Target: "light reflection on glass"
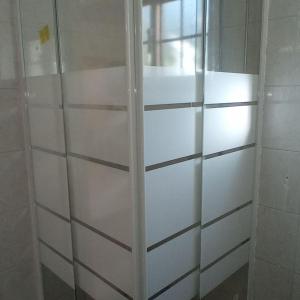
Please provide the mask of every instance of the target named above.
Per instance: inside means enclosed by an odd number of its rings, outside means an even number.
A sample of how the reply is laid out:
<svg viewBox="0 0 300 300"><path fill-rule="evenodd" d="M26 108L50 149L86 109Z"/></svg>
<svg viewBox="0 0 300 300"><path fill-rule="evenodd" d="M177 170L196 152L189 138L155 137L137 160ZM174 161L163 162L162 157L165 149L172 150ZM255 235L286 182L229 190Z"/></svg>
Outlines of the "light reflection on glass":
<svg viewBox="0 0 300 300"><path fill-rule="evenodd" d="M202 39L201 27L197 21L198 16L197 11L202 9L202 1L196 0L149 0L145 0L143 8L143 42L144 66L155 66L174 67L182 69L190 73L195 73L196 63L196 51L195 49L198 39Z"/></svg>
<svg viewBox="0 0 300 300"><path fill-rule="evenodd" d="M236 73L258 74L259 70L260 39L261 31L262 0L207 0L207 18L206 22L207 48L206 52L207 54L206 63L208 71L212 71Z"/></svg>

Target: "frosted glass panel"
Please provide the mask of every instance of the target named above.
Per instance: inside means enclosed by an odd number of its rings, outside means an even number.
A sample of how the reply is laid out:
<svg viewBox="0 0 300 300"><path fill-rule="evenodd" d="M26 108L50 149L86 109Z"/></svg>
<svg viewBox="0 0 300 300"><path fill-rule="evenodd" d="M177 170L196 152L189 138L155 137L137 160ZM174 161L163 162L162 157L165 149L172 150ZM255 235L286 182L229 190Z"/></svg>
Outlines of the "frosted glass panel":
<svg viewBox="0 0 300 300"><path fill-rule="evenodd" d="M57 107L62 104L61 85L60 75L54 74L56 75L49 75L32 77L28 77L26 81L27 91L27 100L29 104L34 105L36 104L41 105L52 105Z"/></svg>
<svg viewBox="0 0 300 300"><path fill-rule="evenodd" d="M200 288L201 298L205 296L230 276L238 270L247 263L249 259L250 244L249 242L236 250L219 262L201 274L200 281Z"/></svg>
<svg viewBox="0 0 300 300"><path fill-rule="evenodd" d="M78 265L79 274L77 279L81 288L94 299L120 299L133 297L134 286L131 248L133 227L131 184L129 118L131 111L129 97L131 93L129 89L129 78L128 57L131 57L128 20L130 4L125 1L115 0L57 0L58 17L59 21L60 53L62 65L62 80L64 95L67 136L69 172L69 181L73 218L72 227L74 234L74 252L79 261ZM86 265L89 269L84 268L80 262ZM104 283L108 281L113 287Z"/></svg>
<svg viewBox="0 0 300 300"><path fill-rule="evenodd" d="M151 296L187 272L198 266L200 255L200 250L198 246L200 242L200 228L194 228L188 232L149 252L147 256L148 287L148 295Z"/></svg>
<svg viewBox="0 0 300 300"><path fill-rule="evenodd" d="M197 85L197 79L194 74L190 74L189 72L186 72L182 69L178 69L162 67L144 66L144 84L143 88L144 96L144 101L145 105L169 104L176 103L195 102L197 99L196 91Z"/></svg>
<svg viewBox="0 0 300 300"><path fill-rule="evenodd" d="M80 220L127 245L131 246L132 240L132 217L130 193L129 174L128 172L108 167L88 161L71 157L69 159L69 170L72 199L72 206L73 216Z"/></svg>
<svg viewBox="0 0 300 300"><path fill-rule="evenodd" d="M112 242L92 231L82 226L77 223L73 223L72 225L74 236L74 243L75 255L78 260L115 285L128 295L132 295L133 291L133 275L132 256L131 252L120 247L116 244Z"/></svg>
<svg viewBox="0 0 300 300"><path fill-rule="evenodd" d="M238 106L236 107L231 107L207 109L205 112L204 123L204 130L203 151L204 155L211 154L254 143L255 141L256 130L257 106Z"/></svg>
<svg viewBox="0 0 300 300"><path fill-rule="evenodd" d="M46 266L48 268L62 280L70 286L70 287L75 288L74 282L74 278L73 265L57 254L41 243L39 243L40 259L42 264Z"/></svg>
<svg viewBox="0 0 300 300"><path fill-rule="evenodd" d="M209 226L201 231L201 268L203 268L220 258L220 257L240 244L250 237L251 232L251 228L252 206L248 206Z"/></svg>
<svg viewBox="0 0 300 300"><path fill-rule="evenodd" d="M41 239L61 254L71 260L72 260L72 249L71 232L70 223L60 218L41 208L37 208L38 232Z"/></svg>
<svg viewBox="0 0 300 300"><path fill-rule="evenodd" d="M77 281L80 288L86 293L94 299L100 299L121 300L125 300L129 298L125 297L120 293L111 287L96 276L92 273L80 265L76 264L77 276Z"/></svg>
<svg viewBox="0 0 300 300"><path fill-rule="evenodd" d="M185 278L176 285L172 287L165 292L163 293L155 299L160 300L189 300L193 299L197 294L198 296L199 286L200 276L199 271L195 271L190 275Z"/></svg>
<svg viewBox="0 0 300 300"><path fill-rule="evenodd" d="M63 157L39 151L34 150L32 154L33 158L33 165L35 188L35 193L36 201L45 206L51 210L63 216L68 219L70 218L70 213L68 193L68 183L66 163L66 159Z"/></svg>
<svg viewBox="0 0 300 300"><path fill-rule="evenodd" d="M201 159L197 159L173 165L163 168L147 172L145 176L146 214L146 226L147 246L154 244L200 221L201 177Z"/></svg>
<svg viewBox="0 0 300 300"><path fill-rule="evenodd" d="M64 99L68 104L105 105L121 105L125 106L128 104L127 89L127 70L125 66L118 67L115 67L99 69L83 70L65 73L63 82L64 86Z"/></svg>
<svg viewBox="0 0 300 300"><path fill-rule="evenodd" d="M129 162L128 127L128 123L127 112L123 111L109 111L93 109L67 109L67 123L69 148L70 152L106 161L121 164L127 166Z"/></svg>
<svg viewBox="0 0 300 300"><path fill-rule="evenodd" d="M33 146L37 146L46 149L56 151L62 153L66 152L65 151L64 126L63 119L63 112L61 109L57 109L41 108L33 107L29 109L29 119L31 138L31 142Z"/></svg>
<svg viewBox="0 0 300 300"><path fill-rule="evenodd" d="M258 101L258 75L242 74L235 73L217 72L206 72L205 77L205 104L231 103L240 102L247 102Z"/></svg>
<svg viewBox="0 0 300 300"><path fill-rule="evenodd" d="M70 219L69 199L66 156L65 135L61 78L60 71L60 60L58 56L56 5L60 0L22 0L18 1L2 1L1 6L6 2L15 2L17 11L19 2L20 16L20 27L18 22L14 22L17 30L21 29L22 44L15 40L15 46L23 46L24 74L24 82L26 86L26 99L28 106L28 120L30 132L30 144L33 148L32 157L34 192L35 200L39 205L37 209L37 230L39 237L44 243L40 243L40 258L44 297L46 299L52 299L63 298L67 300L75 299L75 288L73 266L71 262L73 258ZM17 63L20 69L22 65L21 61Z"/></svg>
<svg viewBox="0 0 300 300"><path fill-rule="evenodd" d="M248 202L253 200L253 184L254 176L255 154L255 148L252 148L209 159L203 161L203 171L202 202L202 223L205 224Z"/></svg>
<svg viewBox="0 0 300 300"><path fill-rule="evenodd" d="M145 129L145 164L150 165L167 161L187 156L201 153L202 118L202 108L186 108L182 109L175 109L155 111L149 111L145 112L144 123Z"/></svg>

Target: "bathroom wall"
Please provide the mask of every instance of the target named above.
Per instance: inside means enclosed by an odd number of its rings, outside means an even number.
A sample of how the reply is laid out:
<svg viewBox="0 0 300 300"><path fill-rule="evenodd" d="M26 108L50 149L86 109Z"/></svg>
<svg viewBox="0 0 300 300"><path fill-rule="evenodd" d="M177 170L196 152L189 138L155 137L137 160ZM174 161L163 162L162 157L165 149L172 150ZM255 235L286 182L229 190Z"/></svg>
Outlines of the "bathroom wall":
<svg viewBox="0 0 300 300"><path fill-rule="evenodd" d="M36 286L37 279L35 267L29 201L25 157L22 115L20 82L20 61L18 41L17 1L7 0L0 0L0 37L1 41L0 46L0 242L0 299L11 300L37 299Z"/></svg>
<svg viewBox="0 0 300 300"><path fill-rule="evenodd" d="M256 248L254 282L254 300L277 299L300 299L300 293L300 200L300 124L299 120L300 108L300 48L299 23L300 1L290 0L271 0L268 19L268 35L267 44L263 126L261 175L260 182Z"/></svg>

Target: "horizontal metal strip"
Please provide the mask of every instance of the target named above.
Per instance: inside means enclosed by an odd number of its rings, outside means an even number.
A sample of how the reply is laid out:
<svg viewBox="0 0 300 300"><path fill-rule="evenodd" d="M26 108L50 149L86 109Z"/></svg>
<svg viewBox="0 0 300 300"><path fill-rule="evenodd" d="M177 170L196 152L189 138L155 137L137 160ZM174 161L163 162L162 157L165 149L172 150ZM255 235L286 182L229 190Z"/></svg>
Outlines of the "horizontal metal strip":
<svg viewBox="0 0 300 300"><path fill-rule="evenodd" d="M165 104L149 105L145 105L144 108L145 111L166 110L173 109L190 108L195 107L199 107L203 106L203 103L201 102L188 102L186 103L179 103Z"/></svg>
<svg viewBox="0 0 300 300"><path fill-rule="evenodd" d="M192 225L176 233L161 241L152 245L147 248L147 252L149 252L161 246L166 243L167 243L172 240L175 239L180 236L197 227L199 227L201 226L201 222L199 220L199 222Z"/></svg>
<svg viewBox="0 0 300 300"><path fill-rule="evenodd" d="M37 146L32 145L31 148L33 150L35 150L43 152L54 155L62 157L66 157L66 153L59 152L57 151L44 148Z"/></svg>
<svg viewBox="0 0 300 300"><path fill-rule="evenodd" d="M145 167L145 171L147 172L158 169L166 167L172 165L184 162L186 161L195 159L200 158L202 157L202 153L198 153L200 154L196 154L180 158L179 158L172 160L156 164L148 166Z"/></svg>
<svg viewBox="0 0 300 300"><path fill-rule="evenodd" d="M193 273L197 271L199 271L200 267L198 266L197 266L196 267L186 273L168 285L152 296L148 298L148 300L152 300L158 297L165 292L187 277Z"/></svg>
<svg viewBox="0 0 300 300"><path fill-rule="evenodd" d="M63 109L63 105L61 104L56 104L58 105L52 104L47 104L35 103L31 103L27 102L26 104L28 107L29 108L37 108L50 109L54 110L56 109L61 110Z"/></svg>
<svg viewBox="0 0 300 300"><path fill-rule="evenodd" d="M219 217L203 225L202 225L201 229L204 229L212 225L229 216L233 214L246 207L251 205L253 202L254 201L250 201L232 210L227 213L226 213Z"/></svg>
<svg viewBox="0 0 300 300"><path fill-rule="evenodd" d="M68 152L68 156L73 157L84 160L92 162L109 167L117 169L128 172L129 171L129 167L127 166L115 163L106 161L99 159L94 158L79 154L71 153L73 152Z"/></svg>
<svg viewBox="0 0 300 300"><path fill-rule="evenodd" d="M77 258L74 258L74 261L82 267L84 268L95 276L102 281L108 285L113 289L119 293L127 299L132 300L133 298L123 291L118 287L114 284L110 282L110 281L106 279L95 271L86 265ZM128 274L128 276L131 276L133 274Z"/></svg>
<svg viewBox="0 0 300 300"><path fill-rule="evenodd" d="M70 219L69 219L62 215L56 212L42 204L41 204L37 201L35 201L36 205L40 208L46 211L59 218L68 223L70 223Z"/></svg>
<svg viewBox="0 0 300 300"><path fill-rule="evenodd" d="M71 218L73 222L75 222L88 229L106 239L124 249L129 252L132 252L132 248L129 246L108 235L95 228L94 227L87 224L86 223L79 220L77 218L72 216Z"/></svg>
<svg viewBox="0 0 300 300"><path fill-rule="evenodd" d="M252 101L250 102L236 102L226 103L208 104L204 104L204 107L208 109L219 108L233 107L246 106L254 106L258 104L258 101Z"/></svg>
<svg viewBox="0 0 300 300"><path fill-rule="evenodd" d="M68 263L72 265L73 265L74 262L62 254L57 250L50 245L46 242L40 238L38 238L39 242L42 244L50 250L59 256L63 259Z"/></svg>
<svg viewBox="0 0 300 300"><path fill-rule="evenodd" d="M200 33L194 33L196 34L188 35L179 36L181 35L177 36L179 37L169 38L161 39L153 41L143 41L143 44L153 44L171 42L178 41L182 41L187 39L191 39L199 37L202 37L202 34ZM167 2L171 0L165 0L162 2ZM153 0L151 0L152 5L153 4ZM149 2L149 0L148 1L145 2ZM160 3L161 5L161 2ZM145 6L145 3L144 4Z"/></svg>
<svg viewBox="0 0 300 300"><path fill-rule="evenodd" d="M68 103L64 105L67 108L79 109L100 110L119 111L127 111L127 106L125 105L110 105L92 104L70 104Z"/></svg>
<svg viewBox="0 0 300 300"><path fill-rule="evenodd" d="M207 266L202 269L201 268L201 273L205 272L206 271L222 260L229 255L244 245L250 241L250 238L248 238L242 242L224 254L213 262L211 263Z"/></svg>
<svg viewBox="0 0 300 300"><path fill-rule="evenodd" d="M256 143L252 143L247 145L234 148L227 150L221 151L216 153L205 155L203 157L204 161L205 160L221 156L232 153L240 151L251 148L256 146Z"/></svg>

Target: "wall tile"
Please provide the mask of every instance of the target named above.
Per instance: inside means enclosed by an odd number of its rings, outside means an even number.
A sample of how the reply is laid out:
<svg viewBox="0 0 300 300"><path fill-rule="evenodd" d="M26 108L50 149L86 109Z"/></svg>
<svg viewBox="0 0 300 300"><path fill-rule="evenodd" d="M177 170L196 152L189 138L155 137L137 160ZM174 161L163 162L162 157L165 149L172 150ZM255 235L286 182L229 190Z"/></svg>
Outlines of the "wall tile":
<svg viewBox="0 0 300 300"><path fill-rule="evenodd" d="M296 252L295 271L296 273L300 274L300 225L298 229L297 242Z"/></svg>
<svg viewBox="0 0 300 300"><path fill-rule="evenodd" d="M1 42L0 57L0 87L9 88L17 87L18 85L19 73L18 75L19 69L17 54L17 42L15 38L16 30L13 23L7 22L0 22L0 33Z"/></svg>
<svg viewBox="0 0 300 300"><path fill-rule="evenodd" d="M12 212L28 206L28 193L27 178L24 153L22 152L11 152L0 154L0 215L2 215L6 212L10 211Z"/></svg>
<svg viewBox="0 0 300 300"><path fill-rule="evenodd" d="M31 258L30 260L26 259L25 261L21 263L15 268L11 270L4 272L0 273L0 299L11 300L37 300L38 298L36 290L36 283L38 279L35 275L34 264L33 260Z"/></svg>
<svg viewBox="0 0 300 300"><path fill-rule="evenodd" d="M257 300L290 300L290 293L292 286L293 279L293 275L292 271L282 267L274 265L258 259L256 259L255 266L255 272L254 277L255 281L254 294L254 299Z"/></svg>
<svg viewBox="0 0 300 300"><path fill-rule="evenodd" d="M264 114L263 138L262 142L264 146L269 147L289 150L296 151L300 151L300 128L298 125L300 109L300 96L297 101L283 102L275 102L271 103L267 101L265 105Z"/></svg>
<svg viewBox="0 0 300 300"><path fill-rule="evenodd" d="M0 272L2 272L15 267L23 260L27 258L29 253L32 251L31 221L30 218L29 208L25 208L23 209L10 212L6 212L0 216L0 242Z"/></svg>
<svg viewBox="0 0 300 300"><path fill-rule="evenodd" d="M295 17L291 17L285 18L271 20L269 24L269 35L267 52L266 79L266 85L291 85L299 82L299 77L296 76L299 70L300 63L298 57L299 26L299 20Z"/></svg>
<svg viewBox="0 0 300 300"><path fill-rule="evenodd" d="M296 16L299 14L300 10L300 4L298 0L274 0L270 1L270 7L269 18L271 19L284 17L291 16Z"/></svg>
<svg viewBox="0 0 300 300"><path fill-rule="evenodd" d="M57 213L69 219L70 215L69 198L68 187L67 166L66 159L67 158L40 151L34 150L32 151L33 169L34 175L35 195L35 199L38 203L43 205Z"/></svg>
<svg viewBox="0 0 300 300"><path fill-rule="evenodd" d="M0 3L0 22L11 22L16 18L16 14L15 10L16 6L16 0L1 0Z"/></svg>
<svg viewBox="0 0 300 300"><path fill-rule="evenodd" d="M290 299L295 300L296 300L300 299L300 276L299 274L295 274L293 283L293 287L292 298Z"/></svg>
<svg viewBox="0 0 300 300"><path fill-rule="evenodd" d="M266 206L282 210L287 212L298 213L300 212L300 200L299 202L300 192L299 180L300 174L300 153L268 149L264 149L262 159L261 181L260 186L260 203Z"/></svg>
<svg viewBox="0 0 300 300"><path fill-rule="evenodd" d="M19 94L17 90L11 89L1 89L0 92L0 152L4 152L8 151L19 150L23 148L23 141L22 118L21 113L19 105ZM1 59L0 62L1 65Z"/></svg>
<svg viewBox="0 0 300 300"><path fill-rule="evenodd" d="M261 206L260 205L258 212L257 239L256 256L269 262L275 264L291 269L295 263L296 248L299 216L287 213L277 210Z"/></svg>

